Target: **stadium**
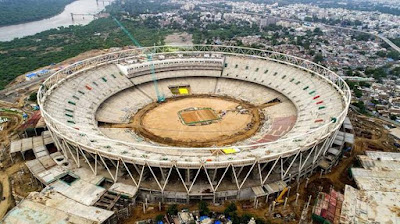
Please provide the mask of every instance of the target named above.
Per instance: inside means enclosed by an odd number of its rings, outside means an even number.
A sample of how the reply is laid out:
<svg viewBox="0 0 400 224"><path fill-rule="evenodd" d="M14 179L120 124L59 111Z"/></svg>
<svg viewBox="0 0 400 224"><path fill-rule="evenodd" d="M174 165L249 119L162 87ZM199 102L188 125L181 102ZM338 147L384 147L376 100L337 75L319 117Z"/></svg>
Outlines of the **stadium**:
<svg viewBox="0 0 400 224"><path fill-rule="evenodd" d="M288 183L302 180L320 168L321 161L325 161L329 150L336 147L335 141L346 118L351 96L348 86L340 77L330 70L310 61L280 53L256 49L230 46L194 45L190 46L159 46L118 51L80 61L57 72L47 79L39 89L38 100L43 118L57 147L66 161L63 165L88 168L94 176L102 175L113 183L120 183L130 187L139 198L147 201L178 202L184 203L195 200L210 200L217 202L222 200L254 198L278 194ZM74 165L67 163L72 160Z"/></svg>

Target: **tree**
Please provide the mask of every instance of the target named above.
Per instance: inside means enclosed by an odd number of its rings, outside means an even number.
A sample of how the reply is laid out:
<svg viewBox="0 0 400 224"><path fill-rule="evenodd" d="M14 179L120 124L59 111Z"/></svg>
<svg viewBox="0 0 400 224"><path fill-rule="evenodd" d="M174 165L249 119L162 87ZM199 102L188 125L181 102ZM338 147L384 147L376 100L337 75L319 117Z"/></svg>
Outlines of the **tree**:
<svg viewBox="0 0 400 224"><path fill-rule="evenodd" d="M156 216L156 222L158 222L163 221L164 215L160 214Z"/></svg>
<svg viewBox="0 0 400 224"><path fill-rule="evenodd" d="M255 222L256 220L256 224L265 224L266 223L263 219L259 218L256 218Z"/></svg>
<svg viewBox="0 0 400 224"><path fill-rule="evenodd" d="M169 206L167 210L167 214L172 215L177 215L178 213L178 208L177 204L173 204Z"/></svg>
<svg viewBox="0 0 400 224"><path fill-rule="evenodd" d="M0 42L0 90L2 89L16 77L20 75L54 63L57 63L86 51L94 49L104 49L114 47L120 47L128 45L133 45L131 41L116 24L111 18L101 18L93 21L85 26L71 26L48 30L34 35L21 38L6 42ZM164 38L171 30L156 28L149 28L139 21L123 20L124 25L141 44L143 46L152 46L155 44L163 44ZM100 35L94 35L100 31ZM31 50L20 50L22 49L33 49ZM59 50L48 50L50 49L61 49ZM37 40L41 40L39 45Z"/></svg>
<svg viewBox="0 0 400 224"><path fill-rule="evenodd" d="M362 97L362 91L357 88L356 88L354 89L353 89L355 96L358 98Z"/></svg>
<svg viewBox="0 0 400 224"><path fill-rule="evenodd" d="M34 93L31 93L28 99L30 101L36 101L37 99L37 92L32 92Z"/></svg>
<svg viewBox="0 0 400 224"><path fill-rule="evenodd" d="M365 114L367 113L366 108L363 102L361 101L359 101L355 103L352 104L357 107L361 113Z"/></svg>
<svg viewBox="0 0 400 224"><path fill-rule="evenodd" d="M315 63L319 63L323 61L324 59L324 58L321 53L319 53L315 55L313 60Z"/></svg>
<svg viewBox="0 0 400 224"><path fill-rule="evenodd" d="M396 51L392 51L394 50L390 51L387 55L387 57L392 58L394 60L399 60L400 58L400 53Z"/></svg>
<svg viewBox="0 0 400 224"><path fill-rule="evenodd" d="M233 202L231 203L230 203L224 211L225 216L226 215L229 215L229 213L234 212L238 211L237 210L237 207L235 203Z"/></svg>
<svg viewBox="0 0 400 224"><path fill-rule="evenodd" d="M372 98L371 103L377 105L375 104L379 104L379 101L375 99L373 99Z"/></svg>
<svg viewBox="0 0 400 224"><path fill-rule="evenodd" d="M351 68L350 69L346 71L346 75L349 76L353 76L353 72Z"/></svg>
<svg viewBox="0 0 400 224"><path fill-rule="evenodd" d="M313 21L313 18L311 17L306 17L305 16L304 21L311 22Z"/></svg>
<svg viewBox="0 0 400 224"><path fill-rule="evenodd" d="M361 87L367 87L367 88L371 87L371 84L363 81L360 81L359 84Z"/></svg>
<svg viewBox="0 0 400 224"><path fill-rule="evenodd" d="M225 216L228 217L229 217L233 224L238 224L242 223L241 220L241 219L237 214L237 207L235 203L233 202L229 204L224 211Z"/></svg>
<svg viewBox="0 0 400 224"><path fill-rule="evenodd" d="M240 223L248 223L251 219L252 216L248 214L243 214L240 219Z"/></svg>
<svg viewBox="0 0 400 224"><path fill-rule="evenodd" d="M0 26L15 24L38 20L51 17L58 14L62 12L65 6L74 1L72 0L20 0L16 1L12 0L0 0Z"/></svg>
<svg viewBox="0 0 400 224"><path fill-rule="evenodd" d="M313 32L314 32L315 35L323 35L323 33L321 29L317 27L318 28L315 28Z"/></svg>
<svg viewBox="0 0 400 224"><path fill-rule="evenodd" d="M380 57L386 57L387 55L385 51L379 51L375 54L378 55Z"/></svg>
<svg viewBox="0 0 400 224"><path fill-rule="evenodd" d="M204 201L200 201L198 205L198 208L201 216L208 216L210 212L209 207L208 209L208 204Z"/></svg>

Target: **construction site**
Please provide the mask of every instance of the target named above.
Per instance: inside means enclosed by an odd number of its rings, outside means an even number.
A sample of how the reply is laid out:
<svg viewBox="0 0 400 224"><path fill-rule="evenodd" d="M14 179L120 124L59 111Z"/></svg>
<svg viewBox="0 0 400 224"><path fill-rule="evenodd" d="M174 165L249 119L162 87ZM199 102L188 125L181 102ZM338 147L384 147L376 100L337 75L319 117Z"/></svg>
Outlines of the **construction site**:
<svg viewBox="0 0 400 224"><path fill-rule="evenodd" d="M386 220L398 221L398 201L382 202L381 198L395 198L399 195L397 174L399 166L398 140L390 134L394 124L350 111L347 113L350 97L347 87L336 75L306 61L282 60L278 63L271 52L233 48L241 54L224 54L226 47L204 46L177 46L115 52L79 61L53 75L40 87L38 104L28 99L35 88L21 89L15 103L1 101L1 164L0 217L4 223L52 223L63 219L75 223L155 223L157 216L162 215L162 221L168 223L190 223L196 220L200 223L232 223L232 217L226 217L225 210L233 202L237 205L237 216L249 215L266 223L359 223L366 220ZM362 216L366 202L362 195L385 190L371 185L371 181L382 183L388 193L374 199L382 214L371 208ZM145 60L146 50L157 52L152 65ZM205 201L211 213L202 216L198 204ZM178 214L165 214L173 204L178 204ZM391 178L391 184L385 181L380 172ZM306 71L298 68L310 63ZM255 60L254 55L265 58ZM273 83L267 77L275 77Z"/></svg>

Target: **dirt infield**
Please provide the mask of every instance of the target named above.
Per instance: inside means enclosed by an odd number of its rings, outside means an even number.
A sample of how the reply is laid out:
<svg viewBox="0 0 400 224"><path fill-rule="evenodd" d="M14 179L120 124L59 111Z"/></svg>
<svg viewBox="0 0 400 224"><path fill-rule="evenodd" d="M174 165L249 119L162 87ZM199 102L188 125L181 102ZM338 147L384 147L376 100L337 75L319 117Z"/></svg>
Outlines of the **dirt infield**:
<svg viewBox="0 0 400 224"><path fill-rule="evenodd" d="M203 125L209 122L213 122L214 121L219 120L219 116L215 113L213 109L209 108L189 108L178 112L184 124L189 125Z"/></svg>
<svg viewBox="0 0 400 224"><path fill-rule="evenodd" d="M202 95L191 95L187 96L182 96L168 99L162 103L153 103L146 106L137 112L133 117L129 126L134 129L136 133L151 141L157 142L163 144L176 146L197 147L219 146L228 145L248 138L257 132L263 122L264 118L257 107L247 102L224 96ZM217 117L221 119L206 125L189 126L184 124L179 117L179 111L194 107L201 108L212 108L215 112L208 110L199 110L186 114L184 119L191 121L205 120ZM240 108L241 112L237 109Z"/></svg>

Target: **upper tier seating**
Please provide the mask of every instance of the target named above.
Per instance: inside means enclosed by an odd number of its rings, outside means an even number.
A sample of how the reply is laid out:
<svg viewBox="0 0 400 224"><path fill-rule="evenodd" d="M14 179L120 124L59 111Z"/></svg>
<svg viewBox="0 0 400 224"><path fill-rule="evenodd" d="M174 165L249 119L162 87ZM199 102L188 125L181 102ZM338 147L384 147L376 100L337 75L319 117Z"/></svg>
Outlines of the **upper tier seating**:
<svg viewBox="0 0 400 224"><path fill-rule="evenodd" d="M273 141L280 138L287 138L311 131L328 123L339 115L344 107L342 97L334 87L326 80L301 69L266 60L234 56L227 56L224 61L223 72L215 69L207 70L181 70L160 72L156 74L160 91L167 97L172 97L169 85L190 85L192 93L199 94L223 94L248 101L254 104L263 104L278 97L281 101L279 106L268 108L269 120L262 132L238 144L238 145L259 143ZM95 135L105 137L117 134L109 130L100 130L97 125L97 121L112 123L127 123L131 115L145 105L157 99L152 82L154 78L151 74L138 76L133 76L129 80L116 65L111 64L70 76L54 89L47 99L44 106L49 114L58 121L85 133L78 135L64 127L58 125L59 130L63 131L68 137L84 144L118 154L127 153L128 149L133 150L133 147L127 147L122 144L116 144L106 139L93 140ZM124 132L118 132L126 139L143 144L154 145L150 142L144 142L121 129ZM203 155L209 153L191 151L186 153L193 155ZM160 153L157 149L147 147L145 150ZM308 137L313 138L320 137L318 132ZM171 152L183 156L182 152L171 150ZM138 149L145 146L134 146ZM266 89L263 85L274 90ZM288 148L286 144L282 149Z"/></svg>

